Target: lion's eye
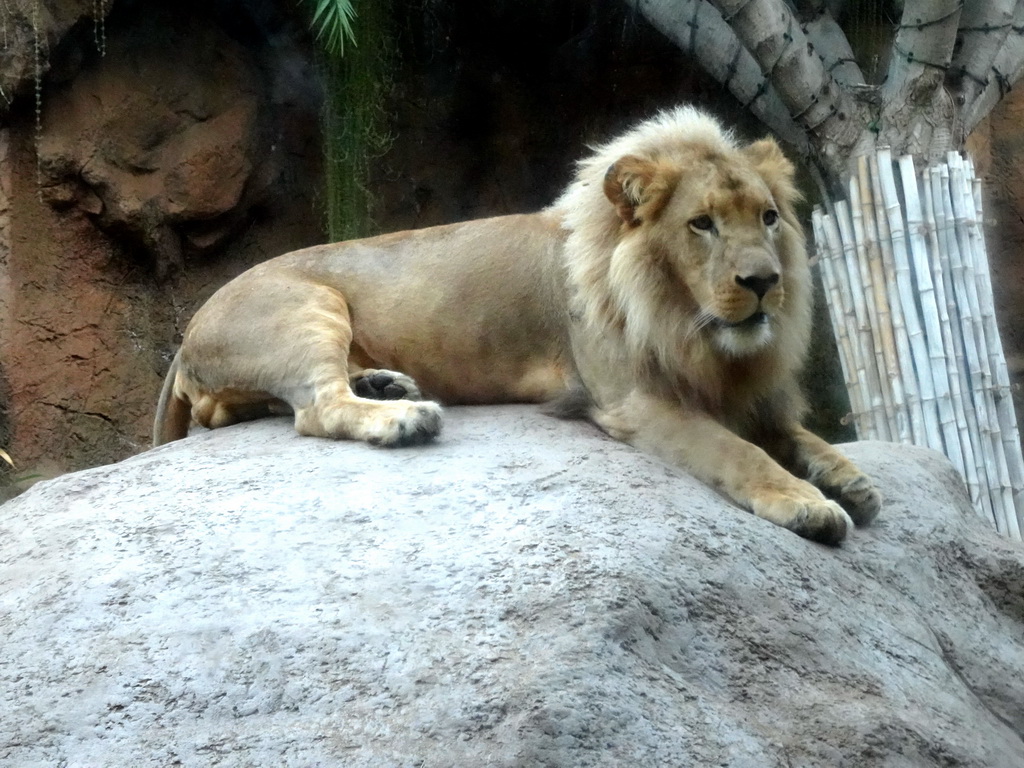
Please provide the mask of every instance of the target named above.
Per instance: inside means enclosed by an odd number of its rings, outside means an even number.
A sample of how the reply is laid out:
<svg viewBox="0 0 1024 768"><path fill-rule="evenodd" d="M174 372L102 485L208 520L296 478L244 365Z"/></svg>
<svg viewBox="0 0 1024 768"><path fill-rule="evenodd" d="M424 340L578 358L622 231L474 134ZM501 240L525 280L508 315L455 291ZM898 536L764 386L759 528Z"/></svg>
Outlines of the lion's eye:
<svg viewBox="0 0 1024 768"><path fill-rule="evenodd" d="M690 221L690 226L697 230L704 231L711 231L714 227L714 223L711 217L707 215L700 215Z"/></svg>
<svg viewBox="0 0 1024 768"><path fill-rule="evenodd" d="M767 209L763 214L763 220L765 225L770 227L777 223L779 216L778 212L773 209Z"/></svg>

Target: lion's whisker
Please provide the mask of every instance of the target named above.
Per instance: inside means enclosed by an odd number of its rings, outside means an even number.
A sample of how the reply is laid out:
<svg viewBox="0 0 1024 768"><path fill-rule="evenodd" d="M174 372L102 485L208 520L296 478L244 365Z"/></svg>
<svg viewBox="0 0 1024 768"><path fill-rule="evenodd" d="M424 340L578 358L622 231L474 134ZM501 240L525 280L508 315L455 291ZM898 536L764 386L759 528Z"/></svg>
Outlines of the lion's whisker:
<svg viewBox="0 0 1024 768"><path fill-rule="evenodd" d="M715 320L715 315L701 307L693 318L683 340L688 341L709 325Z"/></svg>

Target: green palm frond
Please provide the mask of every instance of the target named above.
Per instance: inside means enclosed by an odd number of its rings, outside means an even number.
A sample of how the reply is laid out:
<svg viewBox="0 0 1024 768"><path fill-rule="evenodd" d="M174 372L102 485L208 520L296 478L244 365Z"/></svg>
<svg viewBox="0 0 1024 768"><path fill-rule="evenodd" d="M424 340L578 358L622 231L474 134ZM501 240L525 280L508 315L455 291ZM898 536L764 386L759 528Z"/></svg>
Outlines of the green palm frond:
<svg viewBox="0 0 1024 768"><path fill-rule="evenodd" d="M314 5L314 10L311 25L315 33L317 40L322 41L323 47L330 55L343 56L346 40L353 45L357 44L353 32L353 23L356 13L351 0L310 0Z"/></svg>

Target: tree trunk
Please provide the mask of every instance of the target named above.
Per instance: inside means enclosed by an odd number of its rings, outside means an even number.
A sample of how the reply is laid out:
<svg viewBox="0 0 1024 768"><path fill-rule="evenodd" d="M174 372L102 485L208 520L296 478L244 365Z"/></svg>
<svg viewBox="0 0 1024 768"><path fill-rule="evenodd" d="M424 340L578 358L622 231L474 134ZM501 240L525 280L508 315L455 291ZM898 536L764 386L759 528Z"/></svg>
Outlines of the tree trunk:
<svg viewBox="0 0 1024 768"><path fill-rule="evenodd" d="M856 157L886 145L895 155L912 154L927 162L940 160L948 150L961 149L966 136L1024 72L1024 0L975 0L965 9L962 0L906 0L893 42L883 85L866 84L852 48L829 9L843 3L804 0L626 0L683 50L687 51L814 169L826 198L841 197Z"/></svg>

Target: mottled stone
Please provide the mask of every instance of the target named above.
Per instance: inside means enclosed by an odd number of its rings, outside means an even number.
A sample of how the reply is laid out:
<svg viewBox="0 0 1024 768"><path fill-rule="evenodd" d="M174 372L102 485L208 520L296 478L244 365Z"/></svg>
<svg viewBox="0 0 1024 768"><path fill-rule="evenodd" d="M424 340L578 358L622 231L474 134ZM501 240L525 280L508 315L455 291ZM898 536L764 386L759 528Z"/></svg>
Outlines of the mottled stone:
<svg viewBox="0 0 1024 768"><path fill-rule="evenodd" d="M21 766L677 766L1008 766L1024 764L1024 546L1000 538L971 512L962 484L943 457L922 449L867 442L844 447L878 482L888 500L875 526L855 531L839 549L814 544L732 506L712 490L582 423L560 422L523 407L449 409L443 437L434 445L392 450L300 437L281 419L199 434L122 462L45 482L0 508L0 763Z"/></svg>

